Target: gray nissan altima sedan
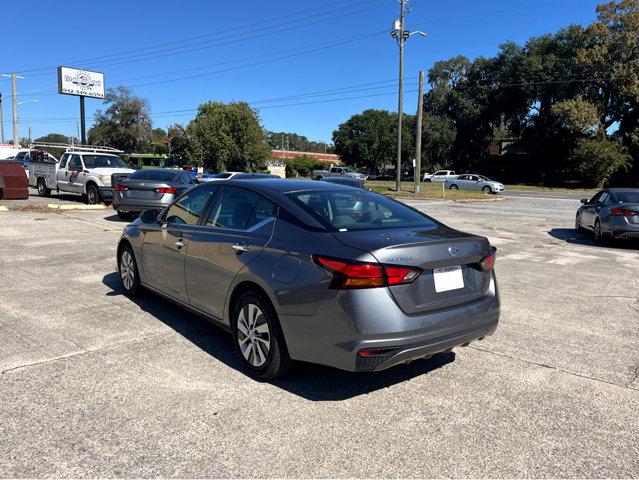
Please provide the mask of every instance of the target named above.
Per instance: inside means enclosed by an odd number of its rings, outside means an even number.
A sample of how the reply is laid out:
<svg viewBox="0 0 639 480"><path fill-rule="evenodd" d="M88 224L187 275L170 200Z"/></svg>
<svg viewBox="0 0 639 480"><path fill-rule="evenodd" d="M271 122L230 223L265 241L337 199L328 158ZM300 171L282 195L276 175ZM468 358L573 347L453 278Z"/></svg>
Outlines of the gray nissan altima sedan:
<svg viewBox="0 0 639 480"><path fill-rule="evenodd" d="M245 181L219 181L200 185L186 192L162 212L146 211L124 230L117 249L118 268L126 294L134 296L145 287L209 319L232 333L234 346L247 373L259 379L272 379L284 373L293 360L312 362L351 371L376 371L457 347L494 333L500 314L500 302L494 270L495 251L486 238L457 231L398 201L364 190L322 182L268 179Z"/></svg>

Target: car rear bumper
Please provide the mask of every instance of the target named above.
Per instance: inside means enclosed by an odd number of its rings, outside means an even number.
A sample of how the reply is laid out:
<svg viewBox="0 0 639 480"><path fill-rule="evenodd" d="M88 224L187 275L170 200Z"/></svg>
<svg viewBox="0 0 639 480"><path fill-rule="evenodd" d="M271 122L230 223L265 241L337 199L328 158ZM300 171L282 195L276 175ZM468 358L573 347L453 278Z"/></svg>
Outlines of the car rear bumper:
<svg viewBox="0 0 639 480"><path fill-rule="evenodd" d="M626 217L622 216L613 216L612 219L611 230L613 238L626 239L639 239L639 223L632 223Z"/></svg>
<svg viewBox="0 0 639 480"><path fill-rule="evenodd" d="M113 200L113 209L124 212L136 213L152 209L161 210L170 204L175 197L173 196L169 199L153 199L147 200L122 198L118 191ZM165 197L169 195L166 193Z"/></svg>
<svg viewBox="0 0 639 480"><path fill-rule="evenodd" d="M290 354L293 359L326 365L349 371L380 371L401 363L406 363L419 358L427 357L493 334L497 327L500 314L500 303L494 274L487 294L476 301L419 315L406 315L394 301L388 289L376 289L341 291L334 298L322 302L313 316L280 315L280 320ZM362 350L368 350L368 355L362 356Z"/></svg>

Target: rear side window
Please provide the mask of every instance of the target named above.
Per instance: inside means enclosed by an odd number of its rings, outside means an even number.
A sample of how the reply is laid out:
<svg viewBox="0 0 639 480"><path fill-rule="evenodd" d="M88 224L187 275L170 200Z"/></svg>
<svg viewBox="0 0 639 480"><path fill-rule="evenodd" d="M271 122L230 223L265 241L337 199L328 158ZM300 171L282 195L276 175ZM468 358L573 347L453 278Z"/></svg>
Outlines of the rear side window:
<svg viewBox="0 0 639 480"><path fill-rule="evenodd" d="M167 223L195 225L211 197L218 191L218 188L202 188L190 192L183 196L168 209L165 219Z"/></svg>
<svg viewBox="0 0 639 480"><path fill-rule="evenodd" d="M244 230L249 228L249 223L253 217L255 208L260 196L252 191L241 188L224 186L222 193L216 201L211 211L207 220L207 225L212 226L240 230Z"/></svg>
<svg viewBox="0 0 639 480"><path fill-rule="evenodd" d="M424 229L436 228L439 224L429 217L406 206L381 195L361 190L335 190L331 191L292 192L285 195L330 229L334 231L365 230L414 227Z"/></svg>
<svg viewBox="0 0 639 480"><path fill-rule="evenodd" d="M152 181L173 182L178 182L180 173L175 171L167 170L138 170L130 175L128 178L132 180L148 180Z"/></svg>

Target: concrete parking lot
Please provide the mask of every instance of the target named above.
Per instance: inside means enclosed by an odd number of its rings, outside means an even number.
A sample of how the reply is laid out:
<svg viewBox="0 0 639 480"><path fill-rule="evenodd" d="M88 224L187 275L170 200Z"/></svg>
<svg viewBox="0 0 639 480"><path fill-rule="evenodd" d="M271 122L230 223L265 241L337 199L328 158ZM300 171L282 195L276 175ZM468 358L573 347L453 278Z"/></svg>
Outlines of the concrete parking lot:
<svg viewBox="0 0 639 480"><path fill-rule="evenodd" d="M123 296L115 269L115 245L123 226L111 210L58 212L0 211L0 477L115 477L638 477L639 465L639 248L635 245L600 246L573 230L577 199L523 195L492 203L416 202L417 207L452 226L487 236L498 249L497 272L503 303L501 324L494 336L456 351L373 374L356 374L300 364L289 376L272 384L255 382L239 371L228 334L151 293L136 301Z"/></svg>

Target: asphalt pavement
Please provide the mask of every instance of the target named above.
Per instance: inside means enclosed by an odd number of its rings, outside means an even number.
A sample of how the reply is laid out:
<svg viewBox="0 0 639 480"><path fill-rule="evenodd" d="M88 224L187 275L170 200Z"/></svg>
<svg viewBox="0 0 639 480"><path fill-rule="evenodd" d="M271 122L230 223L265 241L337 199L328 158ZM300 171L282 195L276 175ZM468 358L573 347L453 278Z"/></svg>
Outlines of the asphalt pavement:
<svg viewBox="0 0 639 480"><path fill-rule="evenodd" d="M600 246L572 229L578 200L522 197L488 203L414 202L416 206L453 227L487 236L498 249L497 273L503 306L501 322L494 336L447 354L371 374L353 374L313 365L298 365L288 376L273 383L259 383L241 373L227 334L198 317L152 294L135 301L124 296L115 269L115 246L123 225L111 209L67 212L0 211L0 477L639 477L639 249L635 244Z"/></svg>

